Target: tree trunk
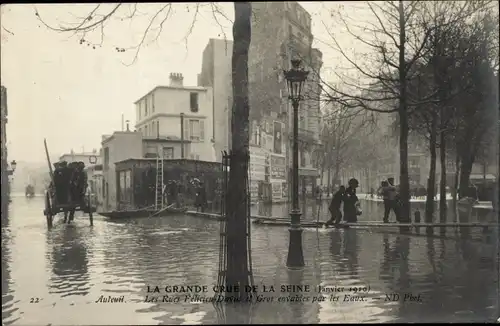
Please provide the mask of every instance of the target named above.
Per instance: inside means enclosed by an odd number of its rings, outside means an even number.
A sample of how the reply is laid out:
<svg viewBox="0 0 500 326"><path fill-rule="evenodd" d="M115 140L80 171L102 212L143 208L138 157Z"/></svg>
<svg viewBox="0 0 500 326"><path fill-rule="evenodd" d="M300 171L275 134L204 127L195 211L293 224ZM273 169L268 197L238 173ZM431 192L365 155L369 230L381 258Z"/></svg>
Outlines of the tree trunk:
<svg viewBox="0 0 500 326"><path fill-rule="evenodd" d="M327 198L330 194L332 189L331 188L331 167L332 166L328 165L327 178Z"/></svg>
<svg viewBox="0 0 500 326"><path fill-rule="evenodd" d="M336 185L336 181L339 179L340 169L340 162L337 160L335 164L334 175L333 174L333 179L332 181L334 185Z"/></svg>
<svg viewBox="0 0 500 326"><path fill-rule="evenodd" d="M465 196L468 192L470 181L470 176L474 159L469 155L463 155L461 158L460 176L459 189L459 199Z"/></svg>
<svg viewBox="0 0 500 326"><path fill-rule="evenodd" d="M440 188L440 202L439 206L440 214L440 222L442 223L446 222L447 207L446 192L446 186L447 182L446 177L446 136L445 131L441 128L440 137L440 169L441 173Z"/></svg>
<svg viewBox="0 0 500 326"><path fill-rule="evenodd" d="M249 196L247 187L248 177L249 151L249 111L248 88L248 55L251 38L251 2L234 2L235 16L233 27L233 37L234 41L232 59L232 76L233 98L231 136L232 134L232 155L230 163L229 190L227 196L227 247L226 286L240 286L240 292L227 292L226 296L236 297L243 299L245 293L244 289L249 283L247 235L248 211L248 201Z"/></svg>
<svg viewBox="0 0 500 326"><path fill-rule="evenodd" d="M321 162L320 179L320 183L321 187L323 186L323 182L325 166L325 155L323 152L323 157Z"/></svg>
<svg viewBox="0 0 500 326"><path fill-rule="evenodd" d="M453 199L453 204L455 205L457 200L459 185L460 165L460 156L457 151L457 153L455 159L455 169L454 182L452 195Z"/></svg>
<svg viewBox="0 0 500 326"><path fill-rule="evenodd" d="M433 223L434 205L435 190L436 178L436 165L437 157L436 153L437 131L437 116L434 112L432 115L429 146L430 154L430 167L428 180L427 185L427 194L425 210L425 219L426 223Z"/></svg>
<svg viewBox="0 0 500 326"><path fill-rule="evenodd" d="M400 220L404 222L408 221L410 217L409 180L408 171L408 134L409 128L408 123L407 100L406 96L407 86L407 77L405 55L405 48L406 36L405 29L406 25L403 1L399 1L400 48L399 49L399 69L398 69L400 84L400 91L398 112L400 120L400 135L399 140L400 162L400 195L401 201Z"/></svg>

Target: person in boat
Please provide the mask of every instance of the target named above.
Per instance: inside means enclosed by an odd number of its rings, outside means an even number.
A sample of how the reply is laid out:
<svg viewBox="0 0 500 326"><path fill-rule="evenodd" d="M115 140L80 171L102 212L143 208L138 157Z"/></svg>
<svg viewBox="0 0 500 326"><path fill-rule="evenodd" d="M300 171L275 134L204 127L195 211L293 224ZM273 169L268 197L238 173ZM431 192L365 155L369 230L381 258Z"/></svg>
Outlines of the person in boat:
<svg viewBox="0 0 500 326"><path fill-rule="evenodd" d="M178 207L177 203L178 195L178 186L176 181L174 180L172 180L168 182L168 186L167 193L168 191L167 200L167 205L170 205L174 203L176 204L176 207Z"/></svg>
<svg viewBox="0 0 500 326"><path fill-rule="evenodd" d="M54 185L57 202L60 204L66 204L68 200L69 188L68 166L66 161L62 161L58 163L54 163L55 170L54 171Z"/></svg>
<svg viewBox="0 0 500 326"><path fill-rule="evenodd" d="M82 202L83 198L80 192L82 187L80 184L81 180L81 167L80 163L84 165L83 162L71 162L68 166L68 175L70 175L69 180L69 198L70 202L75 203ZM65 214L64 221L69 223L73 221L75 212L75 208L71 207Z"/></svg>
<svg viewBox="0 0 500 326"><path fill-rule="evenodd" d="M346 189L342 198L343 204L344 218L347 223L357 223L357 216L360 215L360 207L358 198L356 194L356 188L359 187L359 182L356 178L351 178L348 183L348 187Z"/></svg>
<svg viewBox="0 0 500 326"><path fill-rule="evenodd" d="M76 166L77 168L77 162L70 162L67 167L68 183L69 197L69 201L72 202L76 200L75 183L76 183L77 175Z"/></svg>
<svg viewBox="0 0 500 326"><path fill-rule="evenodd" d="M177 181L176 186L177 184L177 199L179 207L184 207L184 201L185 191L186 187L184 185L182 181Z"/></svg>
<svg viewBox="0 0 500 326"><path fill-rule="evenodd" d="M86 192L88 185L87 173L85 171L85 163L81 161L78 163L76 168L77 170L76 194L81 202L83 202L84 201Z"/></svg>
<svg viewBox="0 0 500 326"><path fill-rule="evenodd" d="M339 189L332 197L332 199L329 206L330 218L325 224L325 226L332 225L330 224L335 224L335 225L339 224L342 218L342 214L340 209L342 202L343 197L346 189L345 186L341 185Z"/></svg>
<svg viewBox="0 0 500 326"><path fill-rule="evenodd" d="M203 182L200 182L197 189L196 196L196 207L197 211L200 210L202 211L200 212L204 212L206 204L206 191Z"/></svg>

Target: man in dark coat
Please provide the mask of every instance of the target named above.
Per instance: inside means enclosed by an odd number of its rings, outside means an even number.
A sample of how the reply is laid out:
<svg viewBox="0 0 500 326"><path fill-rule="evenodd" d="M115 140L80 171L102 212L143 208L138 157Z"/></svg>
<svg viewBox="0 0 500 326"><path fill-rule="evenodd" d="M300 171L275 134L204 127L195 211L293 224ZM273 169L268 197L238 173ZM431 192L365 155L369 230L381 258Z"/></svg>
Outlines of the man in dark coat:
<svg viewBox="0 0 500 326"><path fill-rule="evenodd" d="M206 192L204 184L201 181L200 183L197 190L196 197L196 208L201 210L201 212L204 212L206 203Z"/></svg>
<svg viewBox="0 0 500 326"><path fill-rule="evenodd" d="M345 191L345 187L344 186L340 186L339 190L334 194L331 201L329 206L330 218L325 224L325 226L327 226L333 224L339 224L342 218L342 214L340 210L340 208Z"/></svg>

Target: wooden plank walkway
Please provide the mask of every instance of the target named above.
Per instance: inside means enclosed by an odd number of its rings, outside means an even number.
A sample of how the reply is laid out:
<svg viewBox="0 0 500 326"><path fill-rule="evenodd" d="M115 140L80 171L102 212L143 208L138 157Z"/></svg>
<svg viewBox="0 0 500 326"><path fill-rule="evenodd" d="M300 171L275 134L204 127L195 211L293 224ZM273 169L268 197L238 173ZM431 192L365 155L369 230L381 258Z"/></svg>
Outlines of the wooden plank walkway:
<svg viewBox="0 0 500 326"><path fill-rule="evenodd" d="M479 227L483 228L494 227L498 227L499 223L383 223L383 221L362 221L357 223L342 223L337 227L374 228L389 228L404 227L409 228L430 227L434 228L437 227L441 228L443 227L447 228L466 227ZM290 227L290 218L286 217L269 217L256 215L252 215L251 218L254 224L264 225L281 226ZM223 218L220 214L196 212L197 211L187 211L186 214L199 217L216 220L220 220ZM320 221L321 222L303 220L300 225L303 227L323 227L326 222Z"/></svg>
<svg viewBox="0 0 500 326"><path fill-rule="evenodd" d="M376 221L372 222L344 223L342 223L337 226L330 226L333 228L337 227L340 228L350 227L359 228L399 228L403 227L410 228L425 228L423 227L440 228L473 227L487 228L492 227L498 227L500 224L488 223L384 223L381 221ZM258 219L253 221L254 224L264 225L283 226L290 226L290 221L274 220L260 220ZM302 227L323 227L325 224L325 222L315 222L303 221L301 224Z"/></svg>

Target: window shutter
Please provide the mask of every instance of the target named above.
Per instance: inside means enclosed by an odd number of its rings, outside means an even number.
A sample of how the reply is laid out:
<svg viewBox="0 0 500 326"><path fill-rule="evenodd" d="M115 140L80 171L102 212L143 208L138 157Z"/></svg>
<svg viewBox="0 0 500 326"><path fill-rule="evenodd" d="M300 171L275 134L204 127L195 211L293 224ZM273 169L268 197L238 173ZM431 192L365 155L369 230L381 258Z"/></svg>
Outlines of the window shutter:
<svg viewBox="0 0 500 326"><path fill-rule="evenodd" d="M204 135L204 120L200 120L199 122L200 128L200 140L204 140L205 136Z"/></svg>
<svg viewBox="0 0 500 326"><path fill-rule="evenodd" d="M191 132L190 130L192 125L191 124L190 120L185 120L184 125L184 139L189 141Z"/></svg>

